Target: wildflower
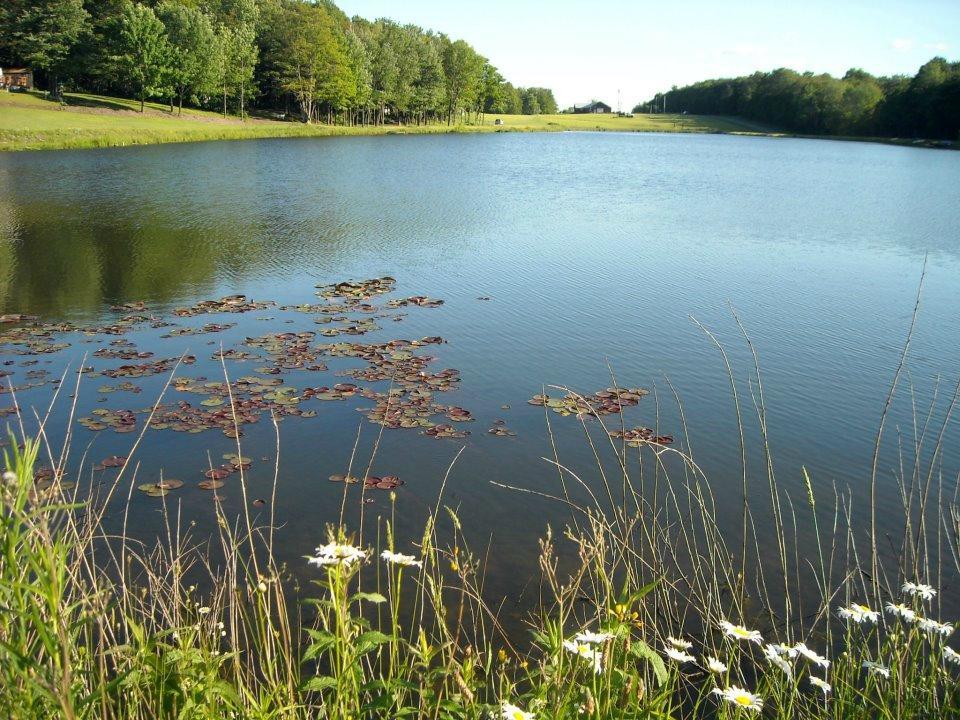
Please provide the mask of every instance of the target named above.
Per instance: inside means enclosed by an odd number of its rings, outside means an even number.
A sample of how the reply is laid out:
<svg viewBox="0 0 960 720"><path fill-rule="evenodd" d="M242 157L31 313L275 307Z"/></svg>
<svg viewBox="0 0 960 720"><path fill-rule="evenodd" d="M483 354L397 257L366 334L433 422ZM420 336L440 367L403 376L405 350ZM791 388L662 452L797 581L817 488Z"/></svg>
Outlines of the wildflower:
<svg viewBox="0 0 960 720"><path fill-rule="evenodd" d="M709 655L706 659L706 665L707 669L714 673L721 674L727 672L728 666L715 657Z"/></svg>
<svg viewBox="0 0 960 720"><path fill-rule="evenodd" d="M503 703L501 707L501 717L505 720L534 720L535 717L533 713L523 711L522 709L515 705L508 703Z"/></svg>
<svg viewBox="0 0 960 720"><path fill-rule="evenodd" d="M681 650L669 646L664 649L664 653L671 659L679 663L691 662L695 662L696 658L693 656Z"/></svg>
<svg viewBox="0 0 960 720"><path fill-rule="evenodd" d="M864 605L853 603L848 607L839 609L838 614L841 619L853 621L860 624L868 622L876 624L879 618L879 613Z"/></svg>
<svg viewBox="0 0 960 720"><path fill-rule="evenodd" d="M890 674L890 669L882 664L870 661L865 661L862 666L865 669L872 675L880 675L885 678L889 678Z"/></svg>
<svg viewBox="0 0 960 720"><path fill-rule="evenodd" d="M5 471L2 475L3 484L14 484L17 480L17 476L14 472L10 471Z"/></svg>
<svg viewBox="0 0 960 720"><path fill-rule="evenodd" d="M793 669L790 663L786 661L779 651L778 646L770 645L763 646L763 655L770 664L776 666L786 674L791 680L793 676Z"/></svg>
<svg viewBox="0 0 960 720"><path fill-rule="evenodd" d="M941 623L931 619L925 618L918 618L918 624L921 629L929 633L938 633L943 637L949 637L954 631L954 626L949 623Z"/></svg>
<svg viewBox="0 0 960 720"><path fill-rule="evenodd" d="M797 657L798 651L793 647L775 643L771 643L766 646L776 651L779 655L793 659Z"/></svg>
<svg viewBox="0 0 960 720"><path fill-rule="evenodd" d="M675 648L679 650L688 650L693 647L693 643L688 641L670 636L667 639L667 643Z"/></svg>
<svg viewBox="0 0 960 720"><path fill-rule="evenodd" d="M723 619L720 625L726 635L739 640L746 640L760 644L762 643L762 637L760 632L748 629L742 626L733 624Z"/></svg>
<svg viewBox="0 0 960 720"><path fill-rule="evenodd" d="M602 644L614 638L614 635L610 633L602 632L597 633L589 631L582 631L575 636L575 641L582 644Z"/></svg>
<svg viewBox="0 0 960 720"><path fill-rule="evenodd" d="M905 582L902 587L902 591L907 594L915 597L919 597L925 600L931 600L936 594L936 590L930 585L911 582Z"/></svg>
<svg viewBox="0 0 960 720"><path fill-rule="evenodd" d="M563 647L570 652L582 658L589 660L593 666L594 672L598 674L603 672L603 654L602 650L595 649L592 645L579 642L575 640L563 640Z"/></svg>
<svg viewBox="0 0 960 720"><path fill-rule="evenodd" d="M826 669L830 666L830 661L825 657L818 654L807 647L804 643L800 642L795 645L793 649L798 653L802 655L812 662Z"/></svg>
<svg viewBox="0 0 960 720"><path fill-rule="evenodd" d="M388 550L384 550L381 554L380 557L388 563L404 566L413 566L422 567L422 561L415 558L415 556L399 553L392 552Z"/></svg>
<svg viewBox="0 0 960 720"><path fill-rule="evenodd" d="M811 675L809 679L810 684L821 689L825 696L832 690L832 686L829 683L822 679Z"/></svg>
<svg viewBox="0 0 960 720"><path fill-rule="evenodd" d="M948 646L944 646L943 651L944 660L949 663L960 665L960 653L959 653Z"/></svg>
<svg viewBox="0 0 960 720"><path fill-rule="evenodd" d="M886 608L887 612L897 616L905 621L911 623L917 620L917 615L914 610L901 603L897 604L888 601Z"/></svg>
<svg viewBox="0 0 960 720"><path fill-rule="evenodd" d="M197 612L201 615L205 615L210 613L211 609L209 607L203 606L205 607L199 607Z"/></svg>
<svg viewBox="0 0 960 720"><path fill-rule="evenodd" d="M728 702L738 707L755 711L761 710L763 702L759 696L751 693L737 686L732 686L725 689L715 688L711 692L721 697Z"/></svg>
<svg viewBox="0 0 960 720"><path fill-rule="evenodd" d="M327 543L327 545L316 547L317 556L308 558L308 562L320 566L348 566L366 558L367 551L361 548L335 542Z"/></svg>

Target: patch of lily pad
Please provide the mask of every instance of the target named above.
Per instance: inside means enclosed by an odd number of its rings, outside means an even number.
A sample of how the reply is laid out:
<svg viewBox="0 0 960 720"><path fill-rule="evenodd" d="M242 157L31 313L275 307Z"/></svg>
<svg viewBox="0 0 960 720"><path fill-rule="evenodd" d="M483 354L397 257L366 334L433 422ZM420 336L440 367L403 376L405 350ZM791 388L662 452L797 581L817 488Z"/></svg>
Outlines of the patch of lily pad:
<svg viewBox="0 0 960 720"><path fill-rule="evenodd" d="M645 427L636 427L628 430L618 430L610 431L609 434L612 438L623 440L626 445L632 447L639 447L644 444L664 445L664 446L672 444L674 440L673 436L667 435L657 435L653 429Z"/></svg>
<svg viewBox="0 0 960 720"><path fill-rule="evenodd" d="M624 408L637 405L642 397L649 393L644 388L608 388L587 396L570 393L563 397L554 397L544 394L536 394L527 402L532 405L543 406L562 416L578 415L591 415L600 416L620 413Z"/></svg>

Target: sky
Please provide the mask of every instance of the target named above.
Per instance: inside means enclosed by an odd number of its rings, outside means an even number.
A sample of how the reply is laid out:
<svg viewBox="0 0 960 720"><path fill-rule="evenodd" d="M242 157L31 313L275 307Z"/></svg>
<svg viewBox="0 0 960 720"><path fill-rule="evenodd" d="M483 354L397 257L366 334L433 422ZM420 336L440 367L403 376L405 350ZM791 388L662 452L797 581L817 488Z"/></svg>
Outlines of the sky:
<svg viewBox="0 0 960 720"><path fill-rule="evenodd" d="M412 23L467 40L515 85L552 87L561 108L599 98L617 109L618 90L622 109L628 110L662 90L713 77L733 76L781 67L840 75L853 66L878 75L914 74L919 66L937 54L956 61L960 56L960 0L918 0L911 2L844 0L713 1L569 0L336 0L345 13L371 19L387 17L402 23Z"/></svg>

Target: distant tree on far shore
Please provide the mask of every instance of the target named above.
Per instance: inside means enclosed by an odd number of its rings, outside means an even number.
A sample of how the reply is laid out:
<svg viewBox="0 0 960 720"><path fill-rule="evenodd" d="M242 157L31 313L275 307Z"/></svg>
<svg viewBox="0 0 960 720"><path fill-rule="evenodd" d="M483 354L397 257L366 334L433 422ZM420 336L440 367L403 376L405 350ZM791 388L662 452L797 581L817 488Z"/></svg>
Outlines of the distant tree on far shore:
<svg viewBox="0 0 960 720"><path fill-rule="evenodd" d="M801 133L960 140L960 62L949 62L941 57L935 57L923 65L913 78L904 76L876 77L860 69L851 69L841 79L826 74L800 73L784 68L743 77L708 80L659 94L634 108L634 112L685 112L696 114L734 115Z"/></svg>

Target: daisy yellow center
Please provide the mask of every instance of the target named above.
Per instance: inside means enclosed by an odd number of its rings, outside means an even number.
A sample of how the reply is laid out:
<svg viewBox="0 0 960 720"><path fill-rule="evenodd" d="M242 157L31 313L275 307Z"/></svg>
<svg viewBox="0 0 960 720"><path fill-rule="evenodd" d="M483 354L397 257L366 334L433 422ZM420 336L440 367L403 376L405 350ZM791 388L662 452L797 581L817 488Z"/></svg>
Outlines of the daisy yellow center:
<svg viewBox="0 0 960 720"><path fill-rule="evenodd" d="M737 627L739 628L734 628L734 634L741 636L747 636L749 633L746 629Z"/></svg>
<svg viewBox="0 0 960 720"><path fill-rule="evenodd" d="M735 701L737 704L746 706L751 704L751 700L748 696L740 695L735 697Z"/></svg>

